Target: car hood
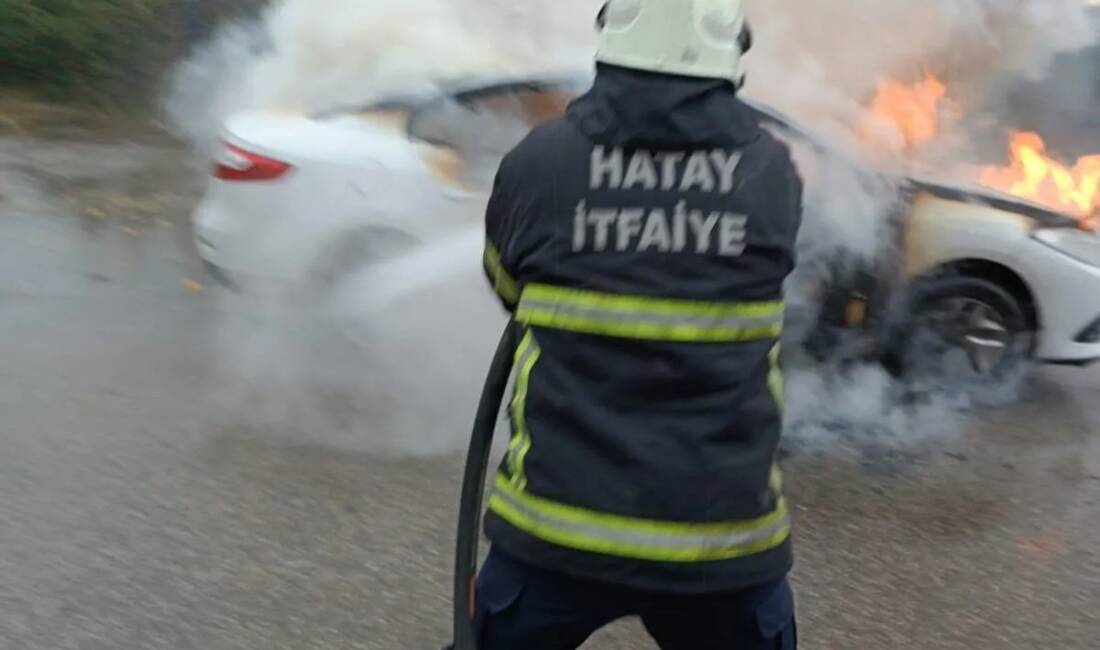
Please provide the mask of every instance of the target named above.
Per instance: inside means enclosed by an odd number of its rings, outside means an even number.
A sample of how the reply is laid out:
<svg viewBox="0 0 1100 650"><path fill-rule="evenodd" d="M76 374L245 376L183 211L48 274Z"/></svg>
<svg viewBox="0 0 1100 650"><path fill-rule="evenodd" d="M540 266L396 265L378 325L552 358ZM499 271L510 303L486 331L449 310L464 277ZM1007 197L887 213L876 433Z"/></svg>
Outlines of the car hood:
<svg viewBox="0 0 1100 650"><path fill-rule="evenodd" d="M920 178L911 177L905 180L913 192L923 192L944 199L987 206L1002 211L1021 215L1033 220L1038 227L1049 228L1075 227L1077 223L1076 219L1038 204L987 188L970 186Z"/></svg>

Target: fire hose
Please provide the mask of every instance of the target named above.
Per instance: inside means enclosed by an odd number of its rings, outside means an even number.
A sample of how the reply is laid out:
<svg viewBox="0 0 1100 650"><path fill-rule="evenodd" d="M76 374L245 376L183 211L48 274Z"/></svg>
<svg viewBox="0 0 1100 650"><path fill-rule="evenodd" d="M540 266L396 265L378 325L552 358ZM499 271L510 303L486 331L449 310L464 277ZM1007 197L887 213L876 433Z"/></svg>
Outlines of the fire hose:
<svg viewBox="0 0 1100 650"><path fill-rule="evenodd" d="M468 450L461 493L456 547L453 602L455 650L477 650L478 643L475 625L476 597L476 578L478 566L478 549L485 484L495 429L514 361L517 327L513 320L505 329L492 362L478 406Z"/></svg>

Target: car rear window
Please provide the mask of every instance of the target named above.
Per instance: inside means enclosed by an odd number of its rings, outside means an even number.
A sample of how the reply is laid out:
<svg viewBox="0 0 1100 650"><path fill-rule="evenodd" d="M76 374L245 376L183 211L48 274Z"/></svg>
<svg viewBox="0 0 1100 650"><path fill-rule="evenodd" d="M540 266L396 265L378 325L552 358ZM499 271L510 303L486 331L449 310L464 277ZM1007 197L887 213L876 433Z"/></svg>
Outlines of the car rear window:
<svg viewBox="0 0 1100 650"><path fill-rule="evenodd" d="M409 123L409 135L414 139L455 149L465 156L501 156L517 144L531 129L539 124L562 115L575 94L566 88L554 84L518 83L487 87L450 95L417 110Z"/></svg>

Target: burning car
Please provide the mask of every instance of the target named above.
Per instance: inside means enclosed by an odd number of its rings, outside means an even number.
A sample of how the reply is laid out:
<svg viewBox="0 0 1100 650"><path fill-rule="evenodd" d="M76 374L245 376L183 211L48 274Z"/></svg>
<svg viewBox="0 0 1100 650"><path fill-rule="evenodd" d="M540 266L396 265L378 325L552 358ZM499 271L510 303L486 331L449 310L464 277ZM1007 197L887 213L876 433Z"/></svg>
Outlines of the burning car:
<svg viewBox="0 0 1100 650"><path fill-rule="evenodd" d="M1084 222L1046 208L980 189L959 187L917 179L904 179L899 211L891 222L897 237L895 254L874 265L839 265L822 292L822 310L805 343L819 355L833 354L844 333L856 333L857 349L851 354L881 360L896 374L924 370L965 379L1002 378L1028 360L1058 364L1086 365L1100 356L1100 237Z"/></svg>
<svg viewBox="0 0 1100 650"><path fill-rule="evenodd" d="M840 332L855 333L854 355L879 359L897 374L928 370L959 385L969 379L1001 378L1027 361L1085 366L1096 358L1096 344L1100 340L1096 273L1100 248L1096 215L1100 204L1100 156L1085 156L1068 165L1050 156L1042 138L1035 132L1011 133L1008 165L989 165L969 170L974 182L967 185L911 175L886 180L897 193L896 208L885 217L889 232L886 248L873 262L838 260L822 294L824 307L807 340L820 356L836 352ZM893 126L902 150L918 149L941 133L941 106L948 88L930 73L922 80L909 85L894 81L881 83L868 115ZM884 176L858 162L861 173Z"/></svg>
<svg viewBox="0 0 1100 650"><path fill-rule="evenodd" d="M209 191L195 213L195 240L200 255L219 277L257 276L325 278L480 223L496 161L533 125L561 114L586 80L567 79L482 80L454 85L426 95L393 98L369 106L309 116L257 112L234 115L227 120ZM989 188L967 188L908 177L892 180L901 189L896 214L887 215L897 253L873 264L852 264L841 258L830 261L837 269L815 293L817 304L800 345L820 356L837 353L846 341L856 341L851 354L878 359L897 372L916 372L930 362L936 372L966 372L984 380L1002 374L1027 359L1053 363L1084 364L1100 357L1100 237L1090 219ZM785 116L753 102L763 124L784 134L823 146ZM397 209L394 200L415 192L420 211Z"/></svg>

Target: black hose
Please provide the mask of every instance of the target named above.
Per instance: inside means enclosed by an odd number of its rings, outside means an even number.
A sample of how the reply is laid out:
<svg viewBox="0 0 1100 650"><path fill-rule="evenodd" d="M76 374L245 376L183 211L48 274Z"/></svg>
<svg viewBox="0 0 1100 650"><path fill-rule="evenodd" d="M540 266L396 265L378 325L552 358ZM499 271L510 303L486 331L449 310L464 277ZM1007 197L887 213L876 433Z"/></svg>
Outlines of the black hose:
<svg viewBox="0 0 1100 650"><path fill-rule="evenodd" d="M485 483L490 457L493 437L514 361L517 327L514 322L510 322L502 336L487 377L476 415L467 456L461 495L456 548L454 586L454 634L455 650L477 650L477 634L474 628L475 582L478 565L478 549Z"/></svg>

